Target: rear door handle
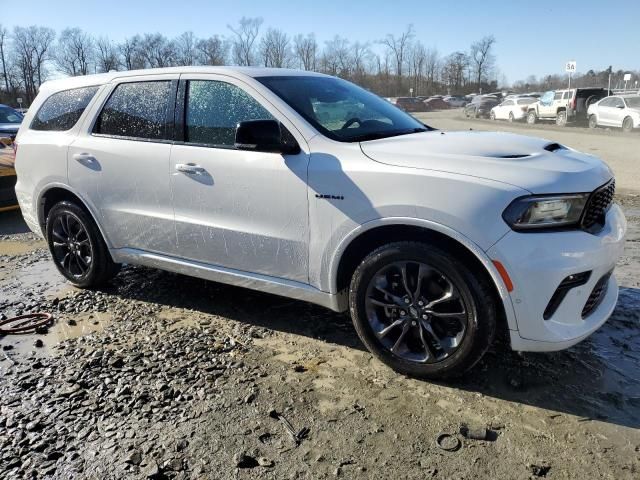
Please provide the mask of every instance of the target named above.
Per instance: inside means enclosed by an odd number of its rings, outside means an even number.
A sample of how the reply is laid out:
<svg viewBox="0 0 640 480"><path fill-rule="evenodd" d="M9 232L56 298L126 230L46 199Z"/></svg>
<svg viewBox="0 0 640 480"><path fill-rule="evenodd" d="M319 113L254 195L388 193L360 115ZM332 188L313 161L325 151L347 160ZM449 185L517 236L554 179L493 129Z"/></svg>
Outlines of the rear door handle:
<svg viewBox="0 0 640 480"><path fill-rule="evenodd" d="M190 164L175 164L175 170L179 172L188 174L193 175L202 175L206 173L206 170L202 167L198 165Z"/></svg>
<svg viewBox="0 0 640 480"><path fill-rule="evenodd" d="M91 163L96 161L96 158L92 155L88 153L77 153L73 155L73 159L81 163Z"/></svg>

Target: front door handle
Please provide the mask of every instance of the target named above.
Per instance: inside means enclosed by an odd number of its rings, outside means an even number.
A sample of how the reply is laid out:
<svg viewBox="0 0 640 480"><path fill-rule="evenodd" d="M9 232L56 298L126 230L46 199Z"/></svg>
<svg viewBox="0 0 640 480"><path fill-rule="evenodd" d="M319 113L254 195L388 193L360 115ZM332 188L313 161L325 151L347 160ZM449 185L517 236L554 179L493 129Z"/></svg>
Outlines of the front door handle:
<svg viewBox="0 0 640 480"><path fill-rule="evenodd" d="M81 163L87 164L88 163L92 163L96 161L96 158L92 155L88 153L77 153L73 155L73 159Z"/></svg>
<svg viewBox="0 0 640 480"><path fill-rule="evenodd" d="M202 167L198 165L192 164L175 164L175 170L179 172L188 174L193 175L202 175L206 173L206 170Z"/></svg>

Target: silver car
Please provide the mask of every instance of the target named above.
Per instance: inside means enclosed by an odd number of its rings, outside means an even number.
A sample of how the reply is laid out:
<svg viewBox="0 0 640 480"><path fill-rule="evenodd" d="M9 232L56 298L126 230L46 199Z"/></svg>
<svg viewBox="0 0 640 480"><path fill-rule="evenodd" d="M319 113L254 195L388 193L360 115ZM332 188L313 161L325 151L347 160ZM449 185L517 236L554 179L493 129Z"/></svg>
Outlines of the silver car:
<svg viewBox="0 0 640 480"><path fill-rule="evenodd" d="M618 127L627 132L640 128L640 96L609 96L590 106L588 110L589 128L595 128L599 126Z"/></svg>

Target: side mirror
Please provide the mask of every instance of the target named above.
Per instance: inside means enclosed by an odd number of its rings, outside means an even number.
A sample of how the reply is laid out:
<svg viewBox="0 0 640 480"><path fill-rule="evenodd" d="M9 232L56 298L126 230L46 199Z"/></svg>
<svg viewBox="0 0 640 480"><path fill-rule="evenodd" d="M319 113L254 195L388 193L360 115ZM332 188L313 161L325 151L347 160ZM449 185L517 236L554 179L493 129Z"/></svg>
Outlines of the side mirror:
<svg viewBox="0 0 640 480"><path fill-rule="evenodd" d="M252 120L238 123L236 127L235 140L235 148L240 150L287 154L295 154L300 152L300 148L298 144L291 134L277 120Z"/></svg>

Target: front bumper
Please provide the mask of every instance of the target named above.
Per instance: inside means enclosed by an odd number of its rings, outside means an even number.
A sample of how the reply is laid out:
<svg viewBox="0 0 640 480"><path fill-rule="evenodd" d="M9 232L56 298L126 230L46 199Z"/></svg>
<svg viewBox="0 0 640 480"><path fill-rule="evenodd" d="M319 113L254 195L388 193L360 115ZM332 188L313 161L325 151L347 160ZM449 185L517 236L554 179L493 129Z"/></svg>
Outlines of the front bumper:
<svg viewBox="0 0 640 480"><path fill-rule="evenodd" d="M511 331L512 349L520 351L552 351L567 348L584 339L596 330L609 318L615 307L618 295L618 287L614 276L609 277L607 290L597 307L589 314L583 318L582 312L598 281L614 269L617 261L623 251L626 232L626 220L619 206L614 204L607 213L605 228L596 235L580 231L524 233L510 232L492 247L488 253L490 257L503 263L515 287L510 295L515 314L518 331ZM591 271L590 277L586 284L570 290L553 315L547 321L542 317L551 298L563 279L570 275Z"/></svg>

